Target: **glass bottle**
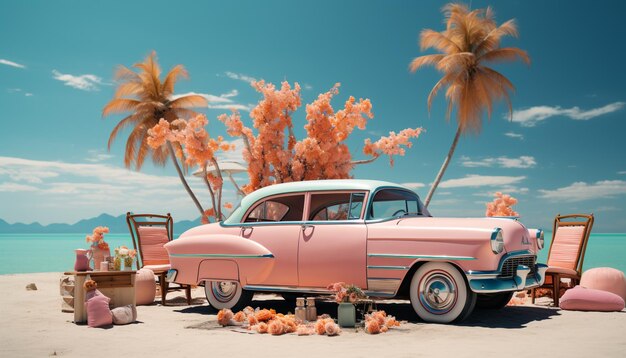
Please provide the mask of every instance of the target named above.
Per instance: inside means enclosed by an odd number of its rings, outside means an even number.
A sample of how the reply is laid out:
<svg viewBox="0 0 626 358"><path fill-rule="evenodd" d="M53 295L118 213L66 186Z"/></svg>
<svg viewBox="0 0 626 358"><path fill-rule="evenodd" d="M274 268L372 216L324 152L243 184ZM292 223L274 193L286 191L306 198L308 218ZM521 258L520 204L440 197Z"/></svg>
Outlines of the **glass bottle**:
<svg viewBox="0 0 626 358"><path fill-rule="evenodd" d="M317 312L315 304L315 298L311 297L309 297L308 299L307 297L306 317L307 321L316 321L317 319Z"/></svg>
<svg viewBox="0 0 626 358"><path fill-rule="evenodd" d="M297 319L303 322L307 320L307 314L305 306L305 298L303 297L298 297L296 300L296 304L295 313L296 319Z"/></svg>

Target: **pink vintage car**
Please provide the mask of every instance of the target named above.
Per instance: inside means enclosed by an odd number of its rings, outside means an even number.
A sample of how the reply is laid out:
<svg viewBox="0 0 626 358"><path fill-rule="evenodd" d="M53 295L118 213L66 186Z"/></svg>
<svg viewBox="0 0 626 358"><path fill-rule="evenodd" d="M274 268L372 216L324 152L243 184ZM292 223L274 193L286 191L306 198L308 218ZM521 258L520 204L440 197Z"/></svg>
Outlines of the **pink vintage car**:
<svg viewBox="0 0 626 358"><path fill-rule="evenodd" d="M539 286L544 282L546 265L536 263L537 252L543 247L543 234L541 230L528 229L518 221L510 218L433 218L413 191L394 183L365 180L321 180L273 185L248 194L226 221L192 228L166 246L172 264L167 278L172 282L187 284L204 284L207 300L214 309L231 308L236 309L246 305L255 292L275 292L285 296L327 294L327 286L334 282L346 282L363 288L369 296L385 298L408 298L418 316L425 321L444 323L461 320L469 315L477 304L482 307L501 308L508 302L514 292Z"/></svg>

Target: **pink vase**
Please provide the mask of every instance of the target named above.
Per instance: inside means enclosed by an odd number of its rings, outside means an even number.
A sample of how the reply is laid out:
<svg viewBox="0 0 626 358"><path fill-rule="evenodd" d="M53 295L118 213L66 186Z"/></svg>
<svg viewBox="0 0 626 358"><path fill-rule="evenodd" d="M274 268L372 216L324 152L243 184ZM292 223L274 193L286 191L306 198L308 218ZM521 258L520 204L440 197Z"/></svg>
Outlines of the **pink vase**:
<svg viewBox="0 0 626 358"><path fill-rule="evenodd" d="M94 270L99 270L101 263L105 261L106 257L110 257L110 253L109 249L103 250L105 249L102 249L97 246L92 246L91 249L91 254L93 262L93 266Z"/></svg>
<svg viewBox="0 0 626 358"><path fill-rule="evenodd" d="M74 267L74 270L78 272L79 271L86 271L90 270L89 263L89 259L87 255L88 251L90 250L82 249L76 249L75 251L76 255L76 259Z"/></svg>

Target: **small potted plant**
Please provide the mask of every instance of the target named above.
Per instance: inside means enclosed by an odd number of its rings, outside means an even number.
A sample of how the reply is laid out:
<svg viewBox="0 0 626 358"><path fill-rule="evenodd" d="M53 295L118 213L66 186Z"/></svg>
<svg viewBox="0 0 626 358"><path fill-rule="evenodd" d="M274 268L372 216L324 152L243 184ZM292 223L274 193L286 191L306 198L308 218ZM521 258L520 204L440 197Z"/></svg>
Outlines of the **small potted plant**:
<svg viewBox="0 0 626 358"><path fill-rule="evenodd" d="M132 270L132 266L134 259L136 255L136 250L129 249L125 246L121 246L115 249L115 262L114 260L116 270L120 270L122 267L122 263L124 264L123 269L126 270Z"/></svg>
<svg viewBox="0 0 626 358"><path fill-rule="evenodd" d="M343 282L338 282L330 285L326 288L335 292L335 300L338 304L338 322L341 327L354 327L356 323L356 310L355 305L359 300L367 298L363 291L358 287L354 285L348 285Z"/></svg>

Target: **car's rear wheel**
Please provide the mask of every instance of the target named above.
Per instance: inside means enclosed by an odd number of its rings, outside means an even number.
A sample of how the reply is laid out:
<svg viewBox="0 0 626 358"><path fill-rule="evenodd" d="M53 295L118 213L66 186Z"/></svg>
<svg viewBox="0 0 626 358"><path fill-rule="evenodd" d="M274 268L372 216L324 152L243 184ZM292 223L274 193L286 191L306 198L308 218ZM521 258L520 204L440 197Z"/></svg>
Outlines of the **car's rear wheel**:
<svg viewBox="0 0 626 358"><path fill-rule="evenodd" d="M241 285L237 282L233 281L205 281L205 295L210 306L216 310L219 310L227 308L236 311L243 309L252 300L253 293L242 289Z"/></svg>
<svg viewBox="0 0 626 358"><path fill-rule="evenodd" d="M489 294L478 294L477 300L476 307L482 309L500 309L506 306L513 296L514 292L504 292Z"/></svg>
<svg viewBox="0 0 626 358"><path fill-rule="evenodd" d="M470 290L462 274L452 265L448 263L434 262L428 262L419 267L412 277L410 288L410 299L413 307L418 316L423 320L427 322L442 323L449 323L455 321L460 321L468 317L473 310L476 302L476 294Z"/></svg>

